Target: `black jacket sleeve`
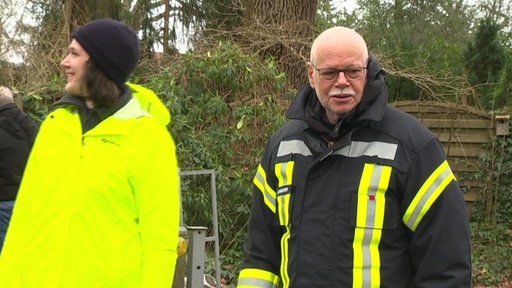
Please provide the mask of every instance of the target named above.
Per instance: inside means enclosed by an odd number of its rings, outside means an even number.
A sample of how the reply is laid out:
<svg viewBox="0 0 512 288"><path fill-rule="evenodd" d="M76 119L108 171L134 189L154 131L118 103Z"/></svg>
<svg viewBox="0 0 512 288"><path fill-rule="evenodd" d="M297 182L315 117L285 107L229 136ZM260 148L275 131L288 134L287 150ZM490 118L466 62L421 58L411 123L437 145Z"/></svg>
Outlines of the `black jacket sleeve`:
<svg viewBox="0 0 512 288"><path fill-rule="evenodd" d="M421 205L424 214L412 231L410 249L411 258L415 272L414 287L435 288L466 288L471 287L471 259L469 221L463 196L458 184L447 163L441 146L435 138L427 144L418 154L412 168L409 172L409 178L405 189L404 206ZM426 196L418 203L418 196L422 190L437 196L430 196L428 202ZM449 167L444 169L444 174L435 170L440 171L442 167ZM435 175L439 175L436 179Z"/></svg>

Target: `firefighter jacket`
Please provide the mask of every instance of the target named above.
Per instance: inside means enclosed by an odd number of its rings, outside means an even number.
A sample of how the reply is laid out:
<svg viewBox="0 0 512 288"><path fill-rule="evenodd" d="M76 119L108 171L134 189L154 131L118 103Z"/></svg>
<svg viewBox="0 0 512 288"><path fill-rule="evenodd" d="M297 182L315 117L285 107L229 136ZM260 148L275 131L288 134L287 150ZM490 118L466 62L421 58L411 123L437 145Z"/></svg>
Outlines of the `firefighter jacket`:
<svg viewBox="0 0 512 288"><path fill-rule="evenodd" d="M348 115L331 128L323 119L324 111L312 89L307 85L300 90L292 102L287 114L289 121L270 138L254 179L254 187L248 233L244 248L245 256L238 280L238 287L296 287L441 288L469 288L471 284L470 240L468 219L464 199L438 139L413 117L387 105L387 94L383 71L375 59L371 56L362 102Z"/></svg>
<svg viewBox="0 0 512 288"><path fill-rule="evenodd" d="M100 288L170 288L172 282L177 255L179 228L179 179L174 141L163 122L170 120L169 112L152 91L137 85L130 85L125 105L84 133L76 105L62 103L46 117L41 126L26 168L0 259L0 287L19 288Z"/></svg>

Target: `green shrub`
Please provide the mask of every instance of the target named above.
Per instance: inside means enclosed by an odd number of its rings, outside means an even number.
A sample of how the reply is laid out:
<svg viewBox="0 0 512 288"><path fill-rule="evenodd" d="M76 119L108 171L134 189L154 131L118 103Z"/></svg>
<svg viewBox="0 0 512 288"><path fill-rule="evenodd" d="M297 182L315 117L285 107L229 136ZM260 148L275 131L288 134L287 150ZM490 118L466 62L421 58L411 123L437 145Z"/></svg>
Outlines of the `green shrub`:
<svg viewBox="0 0 512 288"><path fill-rule="evenodd" d="M486 184L479 198L474 204L475 208L471 216L472 249L473 279L474 283L493 287L497 287L505 281L509 281L512 274L512 136L496 136L486 149L487 153L482 154L480 158L483 167L487 167L484 171L476 175L475 178Z"/></svg>
<svg viewBox="0 0 512 288"><path fill-rule="evenodd" d="M34 119L37 124L40 124L46 116L51 108L51 105L63 95L63 88L65 84L65 80L56 74L50 74L49 77L48 82L42 83L31 83L32 87L19 87L19 91L16 91L21 94L23 105L23 110Z"/></svg>
<svg viewBox="0 0 512 288"><path fill-rule="evenodd" d="M172 121L170 128L177 145L180 169L184 171L191 170L215 170L218 211L220 250L222 257L222 267L227 278L232 279L236 277L242 257L242 246L245 235L245 226L248 219L251 194L251 183L265 145L271 133L284 123L284 107L287 103L285 96L294 93L285 89L285 77L276 67L272 59L262 61L254 55L246 55L232 42L221 42L216 46L201 52L190 52L169 61L158 75L140 76L139 82L156 91L171 111ZM185 225L209 227L208 234L212 233L212 221L209 177L199 176L182 177L182 199ZM207 252L212 257L214 243ZM213 267L213 263L208 263L207 267Z"/></svg>
<svg viewBox="0 0 512 288"><path fill-rule="evenodd" d="M490 225L481 225L483 223L471 222L472 236L472 252L473 280L474 284L484 285L487 287L497 287L504 282L512 279L506 277L511 277L512 273L512 231L510 227L504 224Z"/></svg>

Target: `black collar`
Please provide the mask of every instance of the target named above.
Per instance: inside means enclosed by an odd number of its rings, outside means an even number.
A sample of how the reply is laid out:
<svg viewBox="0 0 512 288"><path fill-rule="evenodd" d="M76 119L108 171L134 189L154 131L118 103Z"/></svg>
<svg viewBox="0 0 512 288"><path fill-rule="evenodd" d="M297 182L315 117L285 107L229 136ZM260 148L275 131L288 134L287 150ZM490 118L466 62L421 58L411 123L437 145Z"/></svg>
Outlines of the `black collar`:
<svg viewBox="0 0 512 288"><path fill-rule="evenodd" d="M87 107L84 97L72 94L68 94L64 95L61 99L52 105L53 108L56 108L70 105L76 107L80 117L82 125L82 129L84 133L89 130L93 128L98 124L113 114L127 104L132 97L132 93L130 89L125 89L116 102L111 106L107 106L95 107L91 108Z"/></svg>

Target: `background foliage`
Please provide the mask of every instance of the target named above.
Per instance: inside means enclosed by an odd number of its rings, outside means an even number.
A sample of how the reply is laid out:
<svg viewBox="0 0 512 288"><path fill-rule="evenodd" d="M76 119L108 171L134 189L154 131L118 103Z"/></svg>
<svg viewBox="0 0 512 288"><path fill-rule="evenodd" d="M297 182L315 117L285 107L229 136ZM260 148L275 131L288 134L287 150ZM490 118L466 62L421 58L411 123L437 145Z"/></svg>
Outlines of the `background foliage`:
<svg viewBox="0 0 512 288"><path fill-rule="evenodd" d="M242 256L242 245L248 217L252 177L268 137L283 123L285 110L298 85L306 82L303 64L308 60L311 41L319 32L334 25L342 25L354 28L364 36L371 52L375 54L387 72L390 100L440 100L475 106L490 111L510 112L512 91L512 46L511 1L497 0L466 1L460 0L396 0L392 1L360 0L356 9L347 9L343 0L334 1L194 0L171 1L149 0L70 0L20 1L0 0L0 83L18 91L26 111L39 122L45 117L51 104L61 95L65 81L59 63L69 44L69 32L87 20L103 17L111 17L122 20L139 31L143 53L140 63L131 80L156 91L171 111L173 118L170 129L177 143L181 170L215 170L218 198L220 243L223 271L227 281L235 279ZM504 137L495 139L489 149L502 152L482 156L482 167L490 167L474 177L483 180L493 177L472 214L474 286L506 287L511 274L512 185L510 181L512 140ZM205 176L184 177L182 190L185 224L212 227L209 197L210 181ZM281 11L296 11L290 15Z"/></svg>
<svg viewBox="0 0 512 288"><path fill-rule="evenodd" d="M254 55L243 54L234 43L222 41L203 50L187 53L177 58L170 60L168 65L163 65L158 78L153 75L142 76L139 81L158 92L169 108L173 117L170 129L177 143L179 163L182 170L203 170L214 169L217 175L216 184L219 223L220 245L224 269L230 278L235 277L236 270L228 268L240 264L243 236L243 232L249 211L250 191L246 185L251 182L254 170L267 140L273 129L284 123L282 106L273 95L287 93L284 87L285 75L277 69L271 57L263 61ZM184 221L187 225L209 227L212 232L210 186L210 178L194 176L182 178Z"/></svg>
<svg viewBox="0 0 512 288"><path fill-rule="evenodd" d="M512 135L507 135L493 137L493 141L489 143L488 152L481 155L482 167L489 167L481 172L474 176L477 180L487 183L480 198L476 203L471 215L472 242L473 248L473 266L475 282L490 285L497 288L501 283L502 287L511 287L512 263L512 190ZM509 125L512 125L512 121L509 120Z"/></svg>

